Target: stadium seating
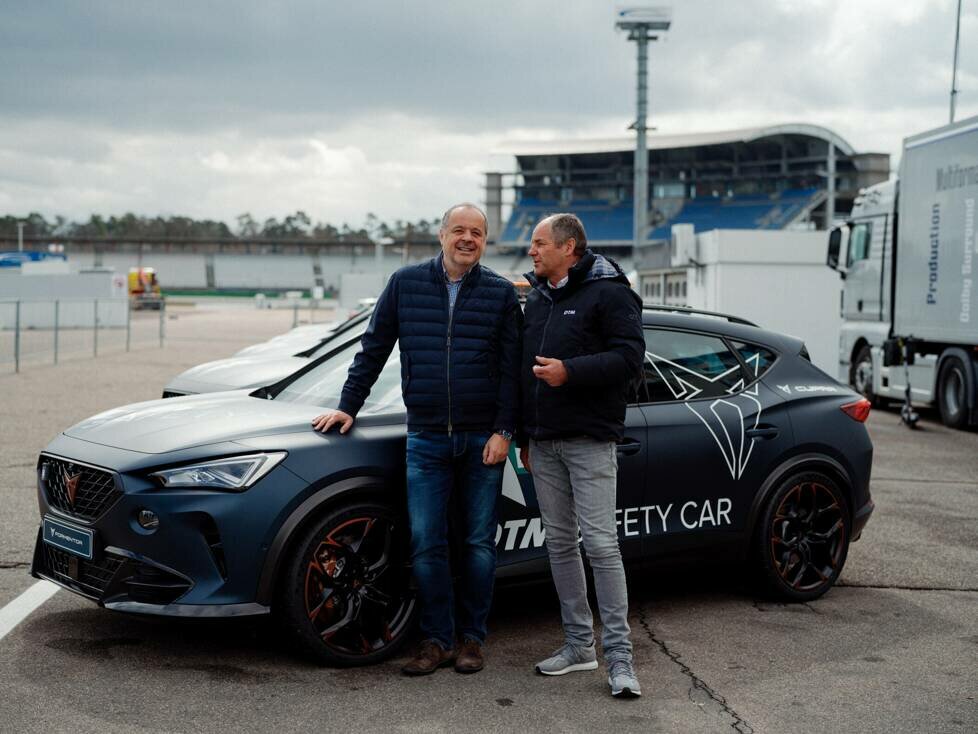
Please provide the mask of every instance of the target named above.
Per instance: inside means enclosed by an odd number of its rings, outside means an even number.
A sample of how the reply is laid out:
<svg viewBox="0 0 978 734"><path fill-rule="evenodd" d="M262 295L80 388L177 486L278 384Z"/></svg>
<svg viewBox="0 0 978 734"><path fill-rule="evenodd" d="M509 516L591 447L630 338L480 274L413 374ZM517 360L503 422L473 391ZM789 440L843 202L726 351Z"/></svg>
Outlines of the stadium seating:
<svg viewBox="0 0 978 734"><path fill-rule="evenodd" d="M718 229L781 229L788 225L819 193L818 188L790 189L774 195L744 195L729 197L703 197L686 201L674 216L652 228L649 235L650 240L669 239L671 225L683 223L693 224L696 232ZM544 216L555 211L570 211L576 213L584 224L590 240L597 242L630 242L632 238L633 209L631 199L614 204L604 201L585 199L575 199L566 205L525 197L516 204L499 240L503 243L528 245L533 227Z"/></svg>

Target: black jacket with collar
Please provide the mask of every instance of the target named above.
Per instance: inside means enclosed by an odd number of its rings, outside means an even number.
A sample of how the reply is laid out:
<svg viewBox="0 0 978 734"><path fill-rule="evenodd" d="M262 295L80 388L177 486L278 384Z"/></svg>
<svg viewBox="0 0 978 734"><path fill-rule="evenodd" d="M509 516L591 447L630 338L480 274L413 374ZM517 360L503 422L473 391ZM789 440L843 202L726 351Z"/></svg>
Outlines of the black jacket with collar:
<svg viewBox="0 0 978 734"><path fill-rule="evenodd" d="M567 284L555 290L529 272L526 277L533 287L527 298L524 319L521 370L522 404L520 440L523 444L529 438L540 440L587 436L599 440L620 441L623 437L626 406L636 381L641 377L645 346L642 326L641 301L616 262L587 250L582 258L570 271ZM567 382L559 387L550 387L531 372L537 356L561 359L568 375Z"/></svg>

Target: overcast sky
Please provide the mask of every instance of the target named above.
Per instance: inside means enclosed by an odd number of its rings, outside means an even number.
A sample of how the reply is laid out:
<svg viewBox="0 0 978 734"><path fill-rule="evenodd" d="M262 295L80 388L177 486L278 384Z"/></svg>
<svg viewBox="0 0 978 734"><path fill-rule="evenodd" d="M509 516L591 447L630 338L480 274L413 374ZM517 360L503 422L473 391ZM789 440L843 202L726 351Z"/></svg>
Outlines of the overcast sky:
<svg viewBox="0 0 978 734"><path fill-rule="evenodd" d="M494 154L510 140L623 136L635 113L635 47L612 28L615 3L596 0L392 1L385 0L284 2L8 2L0 5L0 214L42 213L86 220L90 214L184 215L228 221L247 211L259 219L304 210L315 220L360 227L368 211L386 220L429 218L456 200L482 198L483 171L514 165L511 158ZM821 123L862 151L898 152L903 137L947 122L957 0L679 0L673 3L673 29L651 49L651 124L666 134L792 122ZM978 114L978 0L963 0L957 119Z"/></svg>

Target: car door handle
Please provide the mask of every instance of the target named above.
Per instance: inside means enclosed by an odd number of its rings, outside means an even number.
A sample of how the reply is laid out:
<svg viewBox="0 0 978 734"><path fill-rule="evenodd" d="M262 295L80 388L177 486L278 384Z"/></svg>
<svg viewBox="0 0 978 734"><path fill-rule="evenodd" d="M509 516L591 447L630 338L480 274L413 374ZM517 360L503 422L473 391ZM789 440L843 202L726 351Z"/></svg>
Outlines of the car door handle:
<svg viewBox="0 0 978 734"><path fill-rule="evenodd" d="M640 442L633 440L627 440L622 443L616 445L616 450L619 455L633 455L638 453L641 449L642 445Z"/></svg>
<svg viewBox="0 0 978 734"><path fill-rule="evenodd" d="M772 426L766 426L746 430L745 434L748 438L762 440L771 439L777 437L779 433L779 428Z"/></svg>

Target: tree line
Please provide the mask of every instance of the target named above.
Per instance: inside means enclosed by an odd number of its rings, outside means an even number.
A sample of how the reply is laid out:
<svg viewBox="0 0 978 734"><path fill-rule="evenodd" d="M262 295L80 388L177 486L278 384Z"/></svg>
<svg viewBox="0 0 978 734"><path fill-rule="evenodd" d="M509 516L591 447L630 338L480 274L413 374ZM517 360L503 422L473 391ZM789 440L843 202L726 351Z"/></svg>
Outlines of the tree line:
<svg viewBox="0 0 978 734"><path fill-rule="evenodd" d="M117 239L166 238L181 240L226 238L231 239L315 239L348 242L372 242L387 238L396 240L429 239L436 235L440 224L440 218L422 219L413 222L397 219L390 223L380 220L374 213L368 213L363 224L357 228L345 223L338 227L326 222L314 222L304 211L297 211L280 219L274 217L259 221L249 213L238 215L234 230L224 222L206 219L199 220L184 216L146 217L130 213L119 216L105 216L94 214L85 222L70 221L60 215L50 219L34 211L23 218L7 215L0 217L0 234L17 237L17 223L24 222L24 236L41 238L76 237L111 238Z"/></svg>

